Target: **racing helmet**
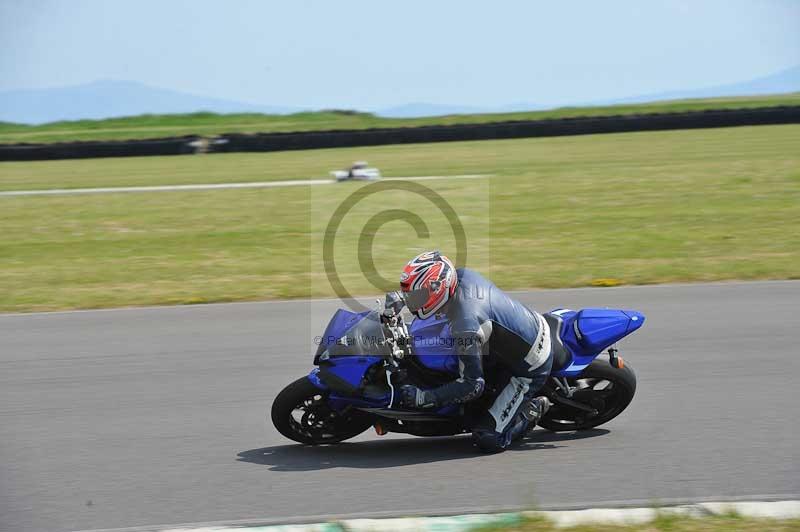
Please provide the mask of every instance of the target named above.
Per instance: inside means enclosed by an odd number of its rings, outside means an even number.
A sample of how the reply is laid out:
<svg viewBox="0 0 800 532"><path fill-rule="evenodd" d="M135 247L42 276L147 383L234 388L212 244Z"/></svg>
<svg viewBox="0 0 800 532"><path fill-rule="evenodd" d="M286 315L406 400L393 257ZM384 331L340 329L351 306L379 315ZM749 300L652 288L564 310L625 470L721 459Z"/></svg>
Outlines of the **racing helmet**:
<svg viewBox="0 0 800 532"><path fill-rule="evenodd" d="M409 310L420 319L425 319L433 315L445 305L455 293L458 281L456 270L452 262L438 251L429 251L419 255L407 263L401 274L400 279L401 294Z"/></svg>

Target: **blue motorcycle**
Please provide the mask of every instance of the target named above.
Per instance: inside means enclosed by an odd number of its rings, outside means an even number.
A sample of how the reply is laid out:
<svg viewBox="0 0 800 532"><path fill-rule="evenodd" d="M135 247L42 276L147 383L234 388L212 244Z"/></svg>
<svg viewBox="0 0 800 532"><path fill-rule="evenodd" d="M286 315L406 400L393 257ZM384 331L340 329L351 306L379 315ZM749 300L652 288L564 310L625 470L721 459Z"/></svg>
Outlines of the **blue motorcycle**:
<svg viewBox="0 0 800 532"><path fill-rule="evenodd" d="M484 357L486 388L481 398L463 405L452 405L436 410L412 410L396 407L396 391L406 383L424 388L435 387L458 377L458 364L454 342L446 320L435 317L406 323L388 296L383 308L357 313L341 309L336 312L320 338L310 374L290 384L276 396L271 413L273 424L281 434L294 441L310 445L336 443L356 436L373 426L380 436L391 431L419 436L443 436L470 432L480 415L490 407L499 391L492 384L502 381L504 369L489 356ZM636 375L617 353L616 342L640 328L646 319L641 313L630 310L586 308L581 310L558 309L543 315L551 331L554 358L552 373L541 393L549 398L553 405L538 425L553 431L572 431L596 427L618 416L632 401L636 387ZM609 359L597 357L606 350Z"/></svg>

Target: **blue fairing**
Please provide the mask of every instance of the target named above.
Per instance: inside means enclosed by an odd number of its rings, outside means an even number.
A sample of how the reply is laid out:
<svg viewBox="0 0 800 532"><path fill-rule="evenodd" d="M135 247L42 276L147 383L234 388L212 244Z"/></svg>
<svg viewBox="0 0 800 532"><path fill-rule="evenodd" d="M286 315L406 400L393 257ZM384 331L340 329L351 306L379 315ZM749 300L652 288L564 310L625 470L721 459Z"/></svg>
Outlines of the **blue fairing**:
<svg viewBox="0 0 800 532"><path fill-rule="evenodd" d="M588 308L577 312L565 309L552 311L563 319L561 334L562 340L573 356L572 363L562 370L553 372L553 376L575 376L587 366L604 350L641 327L645 320L645 316L637 311L612 309Z"/></svg>
<svg viewBox="0 0 800 532"><path fill-rule="evenodd" d="M319 340L319 345L314 361L320 367L309 374L309 381L322 390L330 391L360 406L384 406L389 400L388 391L385 398L377 397L366 399L361 398L366 373L375 365L380 365L390 353L385 343L385 338L379 315L374 312L355 313L340 309L332 317L323 335Z"/></svg>
<svg viewBox="0 0 800 532"><path fill-rule="evenodd" d="M341 410L349 406L362 407L384 407L388 405L390 397L388 393L382 397L372 398L348 396L343 396L333 392L328 397L329 404L336 410ZM311 371L307 377L309 381L322 391L329 392L330 389L320 377L318 367ZM364 365L365 369L369 366Z"/></svg>
<svg viewBox="0 0 800 532"><path fill-rule="evenodd" d="M381 363L383 359L373 340L382 335L377 317L372 312L354 313L340 309L334 315L326 328L315 357L315 363L322 367L313 370L308 376L309 381L321 390L330 392L329 405L338 410L347 406L366 407L382 407L388 405L390 397L388 393L383 397L366 397L353 394L360 386L367 370L374 365ZM414 351L424 366L434 370L447 372L457 375L458 363L453 344L446 321L432 318L428 320L415 320L410 327L410 333L414 339ZM461 411L457 404L439 409L435 412L442 415L456 415ZM350 387L352 391L343 395L341 391Z"/></svg>
<svg viewBox="0 0 800 532"><path fill-rule="evenodd" d="M319 390L330 391L329 400L333 408L340 409L349 405L360 407L379 407L389 405L389 392L383 397L363 397L359 391L366 371L371 367L382 362L387 355L381 341L382 335L379 316L373 312L355 313L339 309L327 326L314 360L321 367L313 370L307 377ZM605 349L642 326L646 318L641 313L631 310L589 308L578 311L566 309L552 311L562 318L561 338L573 357L565 368L553 372L554 376L577 376ZM454 343L446 320L434 316L425 320L415 319L408 328L413 340L413 352L423 366L435 371L458 375L458 360ZM446 415L458 415L460 408L451 405L436 412Z"/></svg>
<svg viewBox="0 0 800 532"><path fill-rule="evenodd" d="M356 388L360 386L363 377L369 367L382 361L382 357L370 356L348 356L334 359L326 367L327 371Z"/></svg>
<svg viewBox="0 0 800 532"><path fill-rule="evenodd" d="M438 319L434 316L424 320L415 319L410 326L409 331L413 339L414 352L421 364L431 370L456 374L458 373L458 361L452 336L446 319Z"/></svg>

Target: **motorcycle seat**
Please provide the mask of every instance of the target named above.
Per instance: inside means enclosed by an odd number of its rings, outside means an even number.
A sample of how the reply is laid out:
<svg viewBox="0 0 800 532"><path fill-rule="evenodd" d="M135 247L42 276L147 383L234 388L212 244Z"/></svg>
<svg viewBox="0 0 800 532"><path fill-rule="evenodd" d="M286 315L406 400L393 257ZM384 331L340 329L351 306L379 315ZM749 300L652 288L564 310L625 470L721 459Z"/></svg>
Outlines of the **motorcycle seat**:
<svg viewBox="0 0 800 532"><path fill-rule="evenodd" d="M570 365L572 357L568 349L564 344L561 335L563 320L560 316L550 313L543 314L543 316L550 329L553 361L551 371L558 371Z"/></svg>

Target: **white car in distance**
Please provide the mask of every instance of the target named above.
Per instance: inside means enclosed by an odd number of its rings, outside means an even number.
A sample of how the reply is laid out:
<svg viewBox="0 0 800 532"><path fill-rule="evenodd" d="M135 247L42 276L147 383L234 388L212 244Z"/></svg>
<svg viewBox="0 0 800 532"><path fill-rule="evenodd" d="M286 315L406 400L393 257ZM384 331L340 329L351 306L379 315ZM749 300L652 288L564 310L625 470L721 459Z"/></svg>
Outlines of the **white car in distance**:
<svg viewBox="0 0 800 532"><path fill-rule="evenodd" d="M357 161L352 164L350 168L346 170L341 170L331 171L330 173L337 181L356 180L364 180L368 181L380 179L381 175L379 170L373 167L369 167L367 161Z"/></svg>

